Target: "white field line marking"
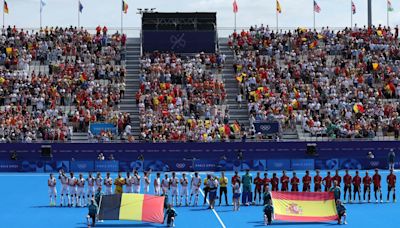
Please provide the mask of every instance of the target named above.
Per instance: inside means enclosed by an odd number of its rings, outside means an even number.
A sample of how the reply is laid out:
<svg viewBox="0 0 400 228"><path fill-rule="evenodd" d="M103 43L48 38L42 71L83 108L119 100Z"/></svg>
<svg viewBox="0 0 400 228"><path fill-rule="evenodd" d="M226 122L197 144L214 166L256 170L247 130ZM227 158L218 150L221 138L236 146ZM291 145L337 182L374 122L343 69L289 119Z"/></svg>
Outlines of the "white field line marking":
<svg viewBox="0 0 400 228"><path fill-rule="evenodd" d="M226 227L222 220L218 214L215 210L216 209L212 209L213 212L216 217L220 223L223 228L227 228ZM204 192L203 193L202 189L199 189L201 193L203 196L204 197L205 197ZM209 201L210 200L206 199L207 204L210 205Z"/></svg>

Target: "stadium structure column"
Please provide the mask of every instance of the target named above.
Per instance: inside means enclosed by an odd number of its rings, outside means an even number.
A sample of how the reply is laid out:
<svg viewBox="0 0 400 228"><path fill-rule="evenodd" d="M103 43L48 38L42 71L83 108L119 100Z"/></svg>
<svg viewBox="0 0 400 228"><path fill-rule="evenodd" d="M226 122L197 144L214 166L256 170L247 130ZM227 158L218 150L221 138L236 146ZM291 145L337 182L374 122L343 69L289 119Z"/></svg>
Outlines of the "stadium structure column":
<svg viewBox="0 0 400 228"><path fill-rule="evenodd" d="M368 26L372 26L372 0L368 0Z"/></svg>

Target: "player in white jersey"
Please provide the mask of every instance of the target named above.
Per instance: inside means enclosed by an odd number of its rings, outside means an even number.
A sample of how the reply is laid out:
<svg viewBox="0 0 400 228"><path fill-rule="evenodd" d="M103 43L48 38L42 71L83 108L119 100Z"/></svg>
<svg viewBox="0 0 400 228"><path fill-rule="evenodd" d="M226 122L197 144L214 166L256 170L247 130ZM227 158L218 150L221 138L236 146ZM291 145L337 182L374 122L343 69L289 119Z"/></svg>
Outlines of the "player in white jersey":
<svg viewBox="0 0 400 228"><path fill-rule="evenodd" d="M95 188L98 189L100 188L98 187L102 188L103 182L103 177L102 179L101 174L102 173L98 172L95 180Z"/></svg>
<svg viewBox="0 0 400 228"><path fill-rule="evenodd" d="M163 196L168 195L170 186L170 180L167 173L166 175L165 173L165 176L161 182L162 194L165 195Z"/></svg>
<svg viewBox="0 0 400 228"><path fill-rule="evenodd" d="M84 179L82 174L79 174L79 177L77 181L77 185L78 189L77 193L78 199L77 206L79 207L83 207L85 204L85 179Z"/></svg>
<svg viewBox="0 0 400 228"><path fill-rule="evenodd" d="M160 173L158 173L157 172L156 177L154 180L154 187L155 195L160 196L161 194L161 184Z"/></svg>
<svg viewBox="0 0 400 228"><path fill-rule="evenodd" d="M150 174L151 176L151 171L148 171L144 172L144 194L148 194L150 190L150 185L151 181Z"/></svg>
<svg viewBox="0 0 400 228"><path fill-rule="evenodd" d="M133 191L133 178L130 174L130 172L127 172L127 175L125 179L125 193L132 193Z"/></svg>
<svg viewBox="0 0 400 228"><path fill-rule="evenodd" d="M192 202L192 198L194 195L194 206L197 206L198 204L199 195L199 191L201 184L201 179L198 174L198 172L195 172L195 173L191 180L191 192L189 204Z"/></svg>
<svg viewBox="0 0 400 228"><path fill-rule="evenodd" d="M65 173L64 170L61 169L59 172L59 174L60 174L58 178L60 181L62 186L61 195L60 206L62 207L66 200L67 202L69 197L68 192L68 178ZM65 195L65 199L64 197Z"/></svg>
<svg viewBox="0 0 400 228"><path fill-rule="evenodd" d="M88 184L87 195L87 203L85 204L89 204L91 200L89 199L92 199L95 195L95 180L92 176L92 174L90 171L88 178L86 179Z"/></svg>
<svg viewBox="0 0 400 228"><path fill-rule="evenodd" d="M138 171L135 170L134 172L133 181L133 192L136 193L140 193L140 182L141 178L138 172Z"/></svg>
<svg viewBox="0 0 400 228"><path fill-rule="evenodd" d="M105 194L105 195L109 195L113 194L112 191L112 187L113 181L111 177L110 178L110 174L109 171L106 175L106 178L104 180L104 184L106 189Z"/></svg>
<svg viewBox="0 0 400 228"><path fill-rule="evenodd" d="M56 180L53 175L54 174L50 174L50 176L48 180L49 193L50 201L50 206L55 206L56 204L57 191L56 188ZM54 202L53 200L54 197Z"/></svg>
<svg viewBox="0 0 400 228"><path fill-rule="evenodd" d="M69 191L69 197L68 206L70 207L75 205L76 207L77 205L77 178L75 177L73 172L70 172L70 178L68 179Z"/></svg>
<svg viewBox="0 0 400 228"><path fill-rule="evenodd" d="M175 172L172 172L172 176L170 180L171 192L172 198L172 202L171 200L172 204L174 201L174 197L175 199L175 204L177 207L178 203L179 192L178 188L179 180L176 176Z"/></svg>
<svg viewBox="0 0 400 228"><path fill-rule="evenodd" d="M189 183L185 173L184 174L183 172L182 177L180 180L181 187L180 202L179 204L181 207L182 203L184 197L185 199L185 205L188 206L188 183Z"/></svg>

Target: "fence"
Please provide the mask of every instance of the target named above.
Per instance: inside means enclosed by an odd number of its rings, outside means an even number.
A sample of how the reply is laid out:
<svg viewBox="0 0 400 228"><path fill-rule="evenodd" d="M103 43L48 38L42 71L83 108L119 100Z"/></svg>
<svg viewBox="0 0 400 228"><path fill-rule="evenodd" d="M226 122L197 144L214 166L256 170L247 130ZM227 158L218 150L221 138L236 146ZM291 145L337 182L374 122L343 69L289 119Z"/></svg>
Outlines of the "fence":
<svg viewBox="0 0 400 228"><path fill-rule="evenodd" d="M387 155L390 149L400 150L400 142L375 141L367 141L363 143L353 142L315 142L317 150L317 155L307 155L307 142L298 142L228 143L173 143L163 144L159 143L143 144L126 144L122 143L108 144L91 144L87 143L73 144L49 144L52 148L52 158L41 157L41 149L43 144L1 144L0 155L0 171L52 172L62 168L66 170L82 171L123 171L135 169L144 170L148 169L165 171L174 170L209 170L213 171L242 169L263 170L318 169L356 169L387 168ZM107 157L112 154L116 161L95 161L100 151ZM375 154L375 159L367 159L367 154L370 150ZM11 160L10 156L14 152L18 160Z"/></svg>

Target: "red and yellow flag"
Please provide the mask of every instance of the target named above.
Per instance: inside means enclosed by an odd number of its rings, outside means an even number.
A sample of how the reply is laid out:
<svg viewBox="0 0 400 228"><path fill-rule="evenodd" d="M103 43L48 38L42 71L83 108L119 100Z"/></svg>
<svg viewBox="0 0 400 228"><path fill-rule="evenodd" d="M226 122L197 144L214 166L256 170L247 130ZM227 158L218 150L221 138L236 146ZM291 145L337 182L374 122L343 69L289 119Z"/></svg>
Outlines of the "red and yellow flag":
<svg viewBox="0 0 400 228"><path fill-rule="evenodd" d="M233 12L236 13L238 12L238 5L236 1L237 0L234 0L233 5Z"/></svg>
<svg viewBox="0 0 400 228"><path fill-rule="evenodd" d="M335 201L333 192L272 192L272 200L274 207L275 220L280 220L300 222L317 222L330 221L337 220L337 213Z"/></svg>
<svg viewBox="0 0 400 228"><path fill-rule="evenodd" d="M128 5L126 1L124 0L122 0L122 12L123 10L124 14L127 14L128 10Z"/></svg>
<svg viewBox="0 0 400 228"><path fill-rule="evenodd" d="M278 0L276 0L276 10L278 13L282 13L282 10L280 4Z"/></svg>
<svg viewBox="0 0 400 228"><path fill-rule="evenodd" d="M4 3L3 10L5 14L8 14L9 12L8 5L6 1L4 1Z"/></svg>

